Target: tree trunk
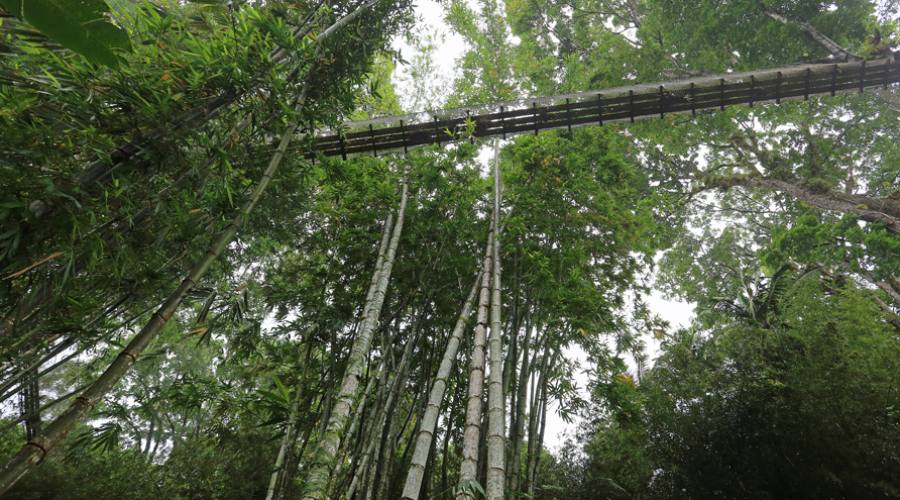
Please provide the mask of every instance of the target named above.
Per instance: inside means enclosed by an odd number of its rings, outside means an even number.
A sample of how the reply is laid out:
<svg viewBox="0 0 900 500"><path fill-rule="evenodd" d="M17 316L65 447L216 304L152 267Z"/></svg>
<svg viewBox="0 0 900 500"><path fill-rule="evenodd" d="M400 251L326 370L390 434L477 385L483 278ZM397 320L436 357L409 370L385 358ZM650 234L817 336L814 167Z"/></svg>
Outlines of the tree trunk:
<svg viewBox="0 0 900 500"><path fill-rule="evenodd" d="M385 498L389 479L391 474L391 466L394 456L394 443L398 430L397 425L399 421L395 416L397 404L401 390L406 385L407 373L414 349L419 337L418 326L418 319L412 327L412 331L403 352L396 375L391 386L391 390L382 417L381 423L378 429L382 437L379 444L379 460L375 469L378 482L375 496L380 499Z"/></svg>
<svg viewBox="0 0 900 500"><path fill-rule="evenodd" d="M152 415L149 420L149 428L147 432L146 440L141 453L149 458L150 451L154 441L156 425L156 419Z"/></svg>
<svg viewBox="0 0 900 500"><path fill-rule="evenodd" d="M789 20L783 16L767 9L764 13L772 19L780 23L790 26L794 26L806 33L815 43L819 45L831 54L835 59L839 60L848 61L859 60L859 58L850 53L836 42L819 31L807 22L800 22Z"/></svg>
<svg viewBox="0 0 900 500"><path fill-rule="evenodd" d="M527 450L525 472L525 490L529 495L533 495L534 489L533 465L535 456L540 452L540 446L537 438L539 431L542 405L541 403L547 365L547 355L545 354L540 360L540 364L536 364L537 358L531 362L539 368L532 379L531 402L531 408L529 414L529 424Z"/></svg>
<svg viewBox="0 0 900 500"><path fill-rule="evenodd" d="M297 394L289 416L289 421L280 445L267 490L266 500L274 500L279 484L281 484L281 478L284 472L284 467L289 448L293 447L296 435L297 420L300 408L301 395Z"/></svg>
<svg viewBox="0 0 900 500"><path fill-rule="evenodd" d="M341 469L342 462L348 452L351 445L355 442L354 437L358 432L368 402L371 397L376 386L375 381L382 373L386 373L385 364L386 359L382 357L378 369L374 371L370 370L368 375L369 379L365 389L355 411L345 439L342 440L335 465L332 476L338 484L342 478Z"/></svg>
<svg viewBox="0 0 900 500"><path fill-rule="evenodd" d="M537 475L538 468L543 447L543 443L546 425L547 399L547 382L545 373L541 373L539 385L539 391L540 395L537 405L536 412L539 429L536 436L531 434L529 436L529 449L533 449L533 455L529 457L528 480L528 495L533 498L536 487ZM534 446L532 447L532 440Z"/></svg>
<svg viewBox="0 0 900 500"><path fill-rule="evenodd" d="M458 407L456 398L452 398L450 412L447 418L446 429L443 445L441 467L441 498L448 500L452 498L452 493L450 490L450 486L448 474L449 468L449 446L452 436L453 425L456 414L457 407Z"/></svg>
<svg viewBox="0 0 900 500"><path fill-rule="evenodd" d="M545 435L547 416L547 407L548 403L547 398L547 382L545 378L541 393L540 427L537 442L537 452L534 459L534 469L532 475L532 490L528 493L533 496L537 482L540 463Z"/></svg>
<svg viewBox="0 0 900 500"><path fill-rule="evenodd" d="M345 429L351 407L358 394L359 380L370 348L372 337L380 315L404 223L404 216L408 195L407 182L405 178L402 182L400 206L383 264L383 269L377 269L372 279L376 286L370 307L365 309L363 323L353 344L341 386L327 426L324 438L320 443L315 464L310 472L303 498L307 500L324 499L327 491L331 468L335 459L342 433Z"/></svg>
<svg viewBox="0 0 900 500"><path fill-rule="evenodd" d="M374 455L377 443L378 429L377 425L381 420L381 416L384 411L388 388L388 380L389 372L396 367L388 362L391 357L388 352L383 352L382 359L385 369L381 372L378 384L378 390L371 411L371 415L367 417L360 435L359 448L355 454L357 458L353 461L355 466L352 470L351 479L346 498L350 498L357 487L366 484L371 467L371 459ZM338 497L340 485L332 481L331 497ZM385 346L390 345L394 336L389 336L382 340ZM390 350L386 346L385 351Z"/></svg>
<svg viewBox="0 0 900 500"><path fill-rule="evenodd" d="M33 367L28 373L25 378L23 383L22 404L22 412L24 417L26 440L29 441L35 438L41 431L41 423L39 378L37 372L37 367Z"/></svg>
<svg viewBox="0 0 900 500"><path fill-rule="evenodd" d="M900 307L900 292L888 281L876 281L875 283L878 288L885 292L898 307Z"/></svg>
<svg viewBox="0 0 900 500"><path fill-rule="evenodd" d="M474 330L473 346L470 364L467 402L466 409L462 457L460 469L458 500L465 500L473 497L469 493L477 476L478 460L482 413L482 398L484 378L486 327L490 297L491 274L493 251L494 228L493 224L489 236L482 274L476 323Z"/></svg>
<svg viewBox="0 0 900 500"><path fill-rule="evenodd" d="M495 232L493 244L491 318L489 391L488 398L488 430L487 441L488 445L486 495L487 500L503 500L505 483L505 401L503 387L503 367L501 307L501 272L500 249L500 211L502 191L500 173L499 148L495 142L494 177L494 193L493 226L499 230Z"/></svg>
<svg viewBox="0 0 900 500"><path fill-rule="evenodd" d="M794 198L819 209L851 214L864 221L883 224L889 232L900 235L900 201L887 198L879 198L856 194L849 194L829 189L822 191L815 191L796 182L779 179L750 176L743 176L712 180L707 184L711 187L717 187L726 189L736 186L782 192L790 195Z"/></svg>
<svg viewBox="0 0 900 500"><path fill-rule="evenodd" d="M477 479L478 483L482 486L486 484L487 475L488 455L487 439L483 437L482 438L479 443L479 447ZM481 427L485 434L488 424L488 417L487 412L483 412L481 420Z"/></svg>
<svg viewBox="0 0 900 500"><path fill-rule="evenodd" d="M367 451L362 457L358 466L355 471L352 479L344 497L348 499L352 498L358 487L361 482L365 481L365 475L369 469L369 463L372 452L372 448L374 448L374 442L370 442L370 446L367 446Z"/></svg>
<svg viewBox="0 0 900 500"><path fill-rule="evenodd" d="M74 343L74 339L67 339L54 346L45 356L38 355L35 360L29 363L19 371L8 378L0 387L0 393L4 393L0 398L0 402L6 399L22 389L17 387L13 391L5 392L12 387L23 382L33 375L39 367L43 365L67 349ZM50 370L46 369L40 372L40 376L48 373Z"/></svg>
<svg viewBox="0 0 900 500"><path fill-rule="evenodd" d="M366 465L355 470L357 486L360 487L359 498L371 498L375 487L376 473L381 464L380 460L387 419L388 409L394 395L393 389L396 376L392 377L390 373L400 371L400 365L395 356L393 347L395 339L400 339L401 320L398 316L395 320L397 331L392 335L385 334L382 339L383 347L383 357L388 368L383 374L379 383L379 389L371 417L362 435L361 443L365 446L362 449ZM339 497L338 489L333 489L331 497ZM347 494L348 499L352 494Z"/></svg>
<svg viewBox="0 0 900 500"><path fill-rule="evenodd" d="M422 482L440 410L447 384L447 380L455 362L464 329L471 313L476 292L483 273L483 269L488 267L490 259L486 252L482 269L477 275L470 290L447 344L430 394L417 438L410 467L405 482L402 495L403 500L417 500L422 486Z"/></svg>
<svg viewBox="0 0 900 500"><path fill-rule="evenodd" d="M514 410L516 415L515 424L511 434L511 458L509 466L511 470L510 493L515 496L519 490L520 471L521 467L520 460L520 452L525 423L528 382L530 375L529 353L532 324L527 320L525 320L526 330L522 345L522 363L518 380L516 406Z"/></svg>
<svg viewBox="0 0 900 500"><path fill-rule="evenodd" d="M424 492L423 496L425 500L429 500L434 497L433 487L434 485L434 470L437 453L435 452L429 454L424 471L424 483L421 488Z"/></svg>

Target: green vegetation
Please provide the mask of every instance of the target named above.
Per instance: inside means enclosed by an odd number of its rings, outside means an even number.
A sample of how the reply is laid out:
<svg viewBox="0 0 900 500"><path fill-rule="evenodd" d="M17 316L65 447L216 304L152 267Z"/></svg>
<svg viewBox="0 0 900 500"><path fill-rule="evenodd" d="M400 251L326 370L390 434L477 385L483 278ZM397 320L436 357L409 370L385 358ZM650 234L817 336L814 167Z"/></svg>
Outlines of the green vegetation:
<svg viewBox="0 0 900 500"><path fill-rule="evenodd" d="M644 120L422 147L400 155L315 156L314 131L369 117L407 112L400 103L452 107L816 61L891 56L900 38L896 2L573 0L446 1L440 4L445 25L466 43L455 74L436 84L436 41L407 0L340 1L0 0L0 461L0 492L21 499L338 499L451 499L900 498L900 101L896 87ZM670 324L661 294L694 313L686 324ZM403 38L420 53L398 54L393 41ZM575 430L554 443L560 418Z"/></svg>

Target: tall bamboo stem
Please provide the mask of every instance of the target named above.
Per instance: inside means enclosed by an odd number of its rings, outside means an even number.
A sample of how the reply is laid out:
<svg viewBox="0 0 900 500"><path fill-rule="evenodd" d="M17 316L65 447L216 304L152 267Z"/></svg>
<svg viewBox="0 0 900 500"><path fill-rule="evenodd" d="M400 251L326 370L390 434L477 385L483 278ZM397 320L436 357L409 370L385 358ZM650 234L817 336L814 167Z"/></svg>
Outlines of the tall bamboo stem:
<svg viewBox="0 0 900 500"><path fill-rule="evenodd" d="M459 484L457 500L466 500L473 497L470 493L472 484L477 480L478 461L482 413L482 399L484 379L486 327L490 297L493 240L494 236L494 229L493 224L489 235L480 288L479 301L474 332L472 353L470 363L468 390L463 439L462 460L460 468Z"/></svg>
<svg viewBox="0 0 900 500"><path fill-rule="evenodd" d="M446 389L447 382L455 362L465 325L472 311L475 296L485 267L489 266L490 255L487 247L483 265L473 283L447 344L433 385L431 390L414 449L411 464L405 482L402 495L403 500L417 500L422 486L422 482L441 406Z"/></svg>
<svg viewBox="0 0 900 500"><path fill-rule="evenodd" d="M296 436L297 421L300 405L302 399L300 394L297 394L289 416L288 426L282 439L271 476L267 490L266 500L274 500L280 480L284 473L284 466L288 451L294 444Z"/></svg>
<svg viewBox="0 0 900 500"><path fill-rule="evenodd" d="M328 487L330 473L353 401L358 395L359 381L371 344L372 336L378 321L384 300L404 222L404 215L408 197L408 185L404 176L400 204L397 217L384 263L384 268L372 278L378 283L372 298L372 305L368 310L358 335L353 344L339 393L327 425L325 435L319 446L315 464L309 474L304 499L313 500L325 498Z"/></svg>
<svg viewBox="0 0 900 500"><path fill-rule="evenodd" d="M495 233L493 242L492 293L490 313L491 317L491 331L489 347L490 363L488 406L488 431L487 442L488 446L486 492L486 499L491 500L503 500L505 483L505 402L503 386L503 354L502 350L501 289L500 230ZM494 149L494 193L493 224L495 228L500 228L500 211L502 192L500 169L499 145L495 140Z"/></svg>
<svg viewBox="0 0 900 500"><path fill-rule="evenodd" d="M515 495L520 486L520 471L521 467L520 460L520 452L522 439L524 432L526 413L527 383L530 375L529 352L532 326L529 321L526 321L526 330L523 345L522 365L519 375L519 381L516 405L513 410L516 415L515 423L514 427L511 431L511 437L512 441L509 467L512 467L511 473L510 486L511 493Z"/></svg>

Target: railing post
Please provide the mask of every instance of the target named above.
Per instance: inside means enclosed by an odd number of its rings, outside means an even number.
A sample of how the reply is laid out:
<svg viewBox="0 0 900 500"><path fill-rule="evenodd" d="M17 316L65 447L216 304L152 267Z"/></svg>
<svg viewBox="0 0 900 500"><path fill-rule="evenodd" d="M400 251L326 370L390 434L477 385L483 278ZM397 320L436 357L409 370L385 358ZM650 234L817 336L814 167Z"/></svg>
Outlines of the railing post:
<svg viewBox="0 0 900 500"><path fill-rule="evenodd" d="M751 74L750 77L750 88L749 107L753 107L754 103L755 93L755 76Z"/></svg>
<svg viewBox="0 0 900 500"><path fill-rule="evenodd" d="M689 99L691 106L691 113L692 117L696 117L696 111L695 88L695 83L691 82L689 89Z"/></svg>
<svg viewBox="0 0 900 500"><path fill-rule="evenodd" d="M720 78L720 91L719 95L720 99L720 110L724 110L725 106L724 104L725 88L725 80L724 78Z"/></svg>
<svg viewBox="0 0 900 500"><path fill-rule="evenodd" d="M399 120L401 130L402 142L403 146L404 154L408 154L407 141L406 133L405 129L404 122L401 118L401 120Z"/></svg>
<svg viewBox="0 0 900 500"><path fill-rule="evenodd" d="M634 123L635 119L634 104L634 94L633 90L629 90L629 105L630 123Z"/></svg>
<svg viewBox="0 0 900 500"><path fill-rule="evenodd" d="M834 64L832 67L831 78L831 89L830 94L833 98L836 94L836 86L837 76L838 64Z"/></svg>
<svg viewBox="0 0 900 500"><path fill-rule="evenodd" d="M860 79L859 92L863 94L865 87L866 65L866 63L865 59L861 63L861 68L860 73L861 71Z"/></svg>
<svg viewBox="0 0 900 500"><path fill-rule="evenodd" d="M659 115L660 119L664 119L665 97L664 90L664 86L660 84L659 89Z"/></svg>
<svg viewBox="0 0 900 500"><path fill-rule="evenodd" d="M603 100L602 94L597 94L598 106L597 104L598 112L598 121L600 126L603 126L604 123L603 118L603 103L602 98Z"/></svg>
<svg viewBox="0 0 900 500"><path fill-rule="evenodd" d="M810 87L811 73L812 69L808 67L806 70L805 79L804 101L808 101L809 97Z"/></svg>
<svg viewBox="0 0 900 500"><path fill-rule="evenodd" d="M780 95L782 80L782 72L778 71L780 72L777 72L776 82L775 95L775 100L776 104L780 104L781 103L781 99Z"/></svg>

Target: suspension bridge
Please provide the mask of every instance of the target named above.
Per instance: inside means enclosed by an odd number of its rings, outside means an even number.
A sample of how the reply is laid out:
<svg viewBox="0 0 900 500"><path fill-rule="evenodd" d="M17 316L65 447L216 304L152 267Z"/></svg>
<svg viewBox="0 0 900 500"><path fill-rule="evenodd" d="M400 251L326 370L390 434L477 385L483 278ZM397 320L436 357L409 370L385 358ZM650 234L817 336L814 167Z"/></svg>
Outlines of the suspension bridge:
<svg viewBox="0 0 900 500"><path fill-rule="evenodd" d="M345 159L357 155L375 155L408 150L426 145L443 144L463 139L498 137L504 138L520 134L617 122L627 122L679 113L696 113L738 105L753 105L788 100L805 99L818 95L834 95L880 87L887 88L900 82L900 63L896 54L877 59L845 62L804 64L766 70L716 75L683 80L626 86L600 90L499 102L479 106L344 122L338 129L326 129L317 131L311 155L340 156Z"/></svg>

